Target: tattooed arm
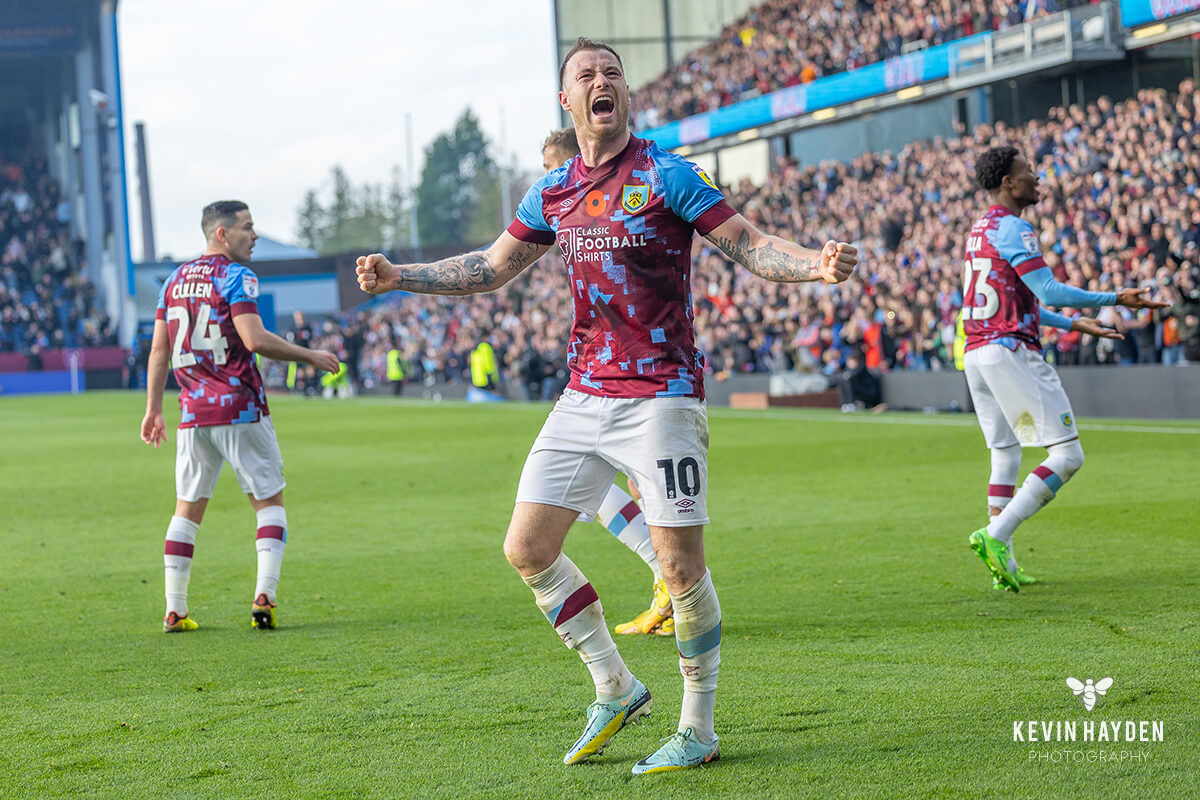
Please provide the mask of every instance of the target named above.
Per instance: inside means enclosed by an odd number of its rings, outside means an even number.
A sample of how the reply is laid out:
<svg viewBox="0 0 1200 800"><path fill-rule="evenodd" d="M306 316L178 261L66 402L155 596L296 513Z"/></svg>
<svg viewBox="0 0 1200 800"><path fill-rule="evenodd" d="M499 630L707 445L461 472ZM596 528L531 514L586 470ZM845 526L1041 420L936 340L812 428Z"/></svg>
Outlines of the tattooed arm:
<svg viewBox="0 0 1200 800"><path fill-rule="evenodd" d="M766 235L740 214L736 214L705 235L707 239L715 245L728 257L756 275L775 282L793 282L823 280L828 283L841 283L851 275L857 262L857 249L848 244L830 241L820 251L802 247L778 237Z"/></svg>
<svg viewBox="0 0 1200 800"><path fill-rule="evenodd" d="M549 250L549 246L521 241L505 231L487 250L460 255L429 264L393 265L381 253L358 257L356 270L359 286L364 291L374 295L396 290L427 294L462 295L492 291L504 285Z"/></svg>

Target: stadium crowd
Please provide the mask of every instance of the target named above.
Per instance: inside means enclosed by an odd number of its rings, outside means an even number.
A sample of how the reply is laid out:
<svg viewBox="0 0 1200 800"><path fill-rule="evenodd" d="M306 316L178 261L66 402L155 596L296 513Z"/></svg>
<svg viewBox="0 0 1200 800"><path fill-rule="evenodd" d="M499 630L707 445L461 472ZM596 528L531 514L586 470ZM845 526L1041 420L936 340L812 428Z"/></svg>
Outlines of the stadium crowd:
<svg viewBox="0 0 1200 800"><path fill-rule="evenodd" d="M673 120L709 111L756 96L901 55L905 46L920 43L931 46L985 31L1004 29L1090 0L968 0L811 0L800 5L796 0L769 0L726 27L715 40L691 52L636 92L632 100L633 130L647 130Z"/></svg>
<svg viewBox="0 0 1200 800"><path fill-rule="evenodd" d="M957 137L910 144L898 153L866 154L850 162L801 167L783 159L762 187L743 182L731 192L731 203L766 231L816 247L833 234L857 243L862 263L851 281L833 289L819 284L784 285L763 281L735 266L702 238L695 239L693 287L698 344L717 380L730 373L800 369L834 375L896 369L953 370L955 330L962 299L964 239L970 226L984 209L985 195L973 184L973 156L994 143L1012 142L1028 153L1040 174L1043 199L1027 216L1040 231L1045 258L1060 280L1099 292L1144 285L1173 305L1160 313L1102 309L1099 318L1125 330L1126 340L1114 342L1045 329L1048 356L1062 364L1178 363L1200 357L1200 93L1190 79L1175 94L1151 89L1118 104L1102 98L1083 107L1060 108L1026 126L982 125ZM318 346L342 352L351 361L351 377L382 384L387 351L396 346L405 353L411 381L426 377L464 380L470 349L486 338L494 345L509 386L524 386L529 397L551 396L563 382L571 306L562 260L552 253L500 292L459 298L404 296L340 322L328 321L310 334Z"/></svg>
<svg viewBox="0 0 1200 800"><path fill-rule="evenodd" d="M81 247L70 235L70 206L63 197L58 183L51 177L44 160L33 157L0 157L0 351L29 354L36 365L38 354L44 350L118 344L116 328L106 314L96 314L94 287L77 266L82 263Z"/></svg>

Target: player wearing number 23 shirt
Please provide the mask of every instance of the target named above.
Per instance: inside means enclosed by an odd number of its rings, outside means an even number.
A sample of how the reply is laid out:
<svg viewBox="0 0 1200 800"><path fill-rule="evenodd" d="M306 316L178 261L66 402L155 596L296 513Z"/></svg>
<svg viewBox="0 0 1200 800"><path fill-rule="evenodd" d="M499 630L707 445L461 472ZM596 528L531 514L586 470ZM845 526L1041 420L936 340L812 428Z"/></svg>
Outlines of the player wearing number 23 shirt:
<svg viewBox="0 0 1200 800"><path fill-rule="evenodd" d="M1019 525L1046 504L1081 467L1084 459L1070 403L1055 370L1041 356L1040 325L1078 331L1099 337L1121 338L1087 316L1074 319L1044 308L1041 304L1079 309L1111 305L1154 308L1166 305L1143 297L1146 291L1127 289L1118 294L1088 291L1058 282L1042 258L1036 229L1019 215L1039 200L1038 179L1029 162L1012 146L1000 146L982 153L975 164L976 179L993 203L971 229L965 248L963 323L966 340L963 364L974 409L992 458L988 490L989 524L969 535L969 545L984 560L996 587L1019 592L1020 586L1036 581L1018 565L1012 550L1013 534ZM1022 447L1046 447L1048 456L1017 489Z"/></svg>

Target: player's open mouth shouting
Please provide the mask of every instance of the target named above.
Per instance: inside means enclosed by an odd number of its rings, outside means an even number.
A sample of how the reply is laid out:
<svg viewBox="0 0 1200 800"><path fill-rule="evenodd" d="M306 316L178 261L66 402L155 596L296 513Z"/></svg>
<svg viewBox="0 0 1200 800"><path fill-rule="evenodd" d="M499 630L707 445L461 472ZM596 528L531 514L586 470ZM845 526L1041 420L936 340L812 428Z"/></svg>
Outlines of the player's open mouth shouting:
<svg viewBox="0 0 1200 800"><path fill-rule="evenodd" d="M601 121L605 121L613 118L616 110L616 105L615 100L612 95L606 93L597 95L592 99L591 106L591 111L594 118Z"/></svg>

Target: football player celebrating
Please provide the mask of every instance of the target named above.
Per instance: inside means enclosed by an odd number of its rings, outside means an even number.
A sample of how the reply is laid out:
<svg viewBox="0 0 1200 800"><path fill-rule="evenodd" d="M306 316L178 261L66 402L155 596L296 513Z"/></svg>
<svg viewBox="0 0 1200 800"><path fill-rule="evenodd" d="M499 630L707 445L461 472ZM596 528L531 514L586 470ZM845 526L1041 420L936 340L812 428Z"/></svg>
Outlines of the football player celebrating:
<svg viewBox="0 0 1200 800"><path fill-rule="evenodd" d="M600 752L615 733L650 711L651 693L627 669L607 628L597 594L582 572L561 550L566 534L580 513L594 515L619 469L640 489L653 544L671 597L684 691L678 731L658 751L634 764L634 774L686 769L716 760L720 752L712 718L721 640L721 610L704 558L703 526L709 522L706 505L708 429L703 390L703 357L695 347L691 300L691 241L696 230L755 275L774 281L846 281L858 261L854 246L829 240L820 252L765 234L727 204L718 188L698 166L629 133L630 94L619 55L607 45L580 37L561 63L559 103L571 115L582 154L541 178L526 194L511 225L488 249L428 264L394 265L378 254L358 258L359 286L372 294L395 290L454 295L491 291L503 286L558 241L575 305L568 349L569 386L548 417L525 462L504 549L562 642L579 653L597 689L583 733L563 757L566 764L577 764Z"/></svg>
<svg viewBox="0 0 1200 800"><path fill-rule="evenodd" d="M631 478L628 482L629 494L615 484L610 487L597 512L596 519L619 541L643 559L653 574L652 600L649 608L638 614L633 620L614 626L614 632L624 635L648 634L653 633L664 636L674 636L674 622L670 595L651 541L650 532L639 504L641 496ZM543 166L549 174L580 153L574 128L566 128L550 133L543 145Z"/></svg>
<svg viewBox="0 0 1200 800"><path fill-rule="evenodd" d="M984 152L975 164L976 181L991 195L992 205L971 229L967 243L963 314L966 339L964 363L971 398L991 456L988 502L991 523L969 535L969 545L987 565L996 586L1014 591L1036 580L1021 569L1013 556L1012 536L1018 526L1044 506L1081 467L1084 459L1069 401L1054 369L1043 359L1039 334L1041 325L1107 338L1124 337L1090 318L1071 319L1038 305L1084 308L1118 305L1133 308L1161 308L1167 305L1146 298L1147 289L1125 289L1118 293L1087 291L1058 282L1042 258L1034 226L1020 217L1021 212L1038 201L1038 178L1027 161L1013 146L1000 146ZM1023 447L1045 447L1049 456L1016 488Z"/></svg>

